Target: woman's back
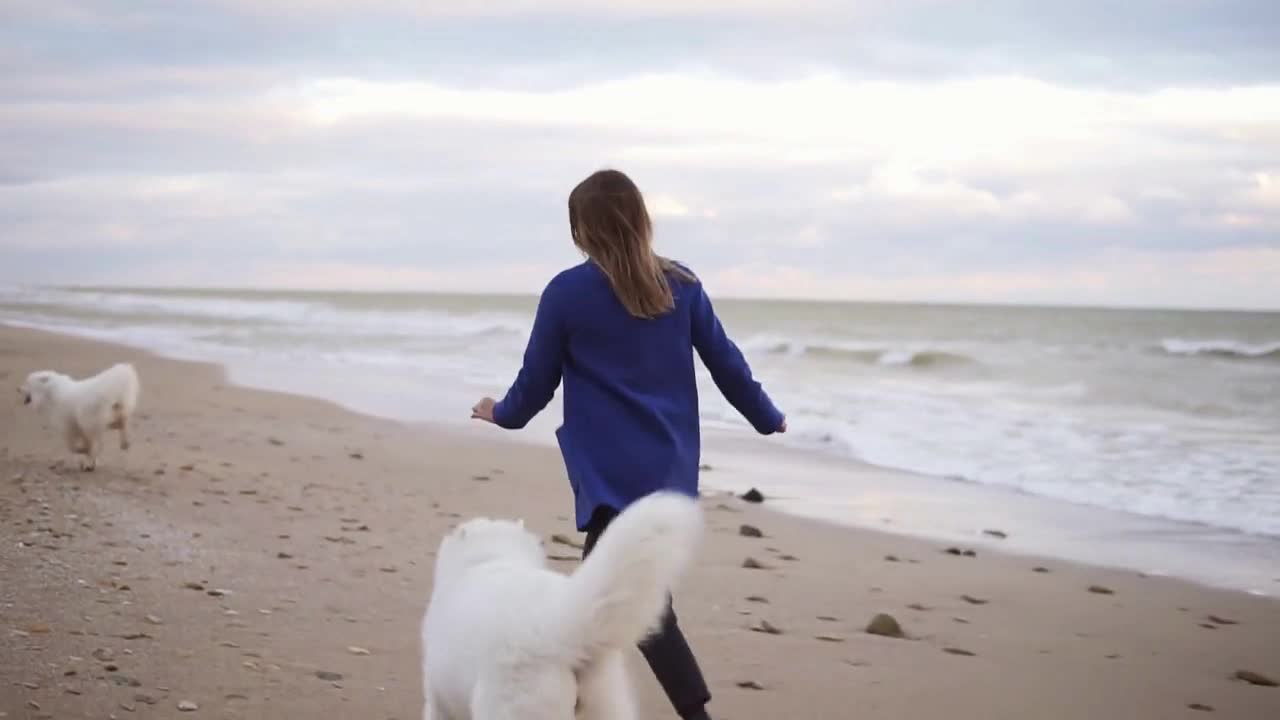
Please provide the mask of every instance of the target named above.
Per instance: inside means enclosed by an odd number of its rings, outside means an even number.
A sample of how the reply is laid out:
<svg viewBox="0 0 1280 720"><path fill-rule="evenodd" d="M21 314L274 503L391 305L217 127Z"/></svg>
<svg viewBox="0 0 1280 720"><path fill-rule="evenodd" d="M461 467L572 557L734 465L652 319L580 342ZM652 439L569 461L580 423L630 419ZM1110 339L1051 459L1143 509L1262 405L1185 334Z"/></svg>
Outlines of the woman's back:
<svg viewBox="0 0 1280 720"><path fill-rule="evenodd" d="M550 401L559 382L564 382L564 425L556 432L577 501L578 526L585 527L595 509L602 505L619 509L656 490L669 489L696 495L700 451L698 397L692 354L696 348L724 395L762 434L778 430L783 419L752 375L738 348L727 338L698 280L673 273L669 278L673 300L672 310L650 319L635 317L619 300L608 278L593 262L587 262L562 272L550 283L542 295L522 370L504 400L494 408L494 422L507 428L521 428Z"/></svg>
<svg viewBox="0 0 1280 720"><path fill-rule="evenodd" d="M673 310L653 319L633 317L618 300L604 275L590 262L565 272L558 280L566 285L567 311L565 320L568 349L564 372L567 393L576 381L597 385L603 390L633 395L691 401L684 406L663 408L672 412L697 413L696 393L689 395L675 391L694 390L693 342L691 335L691 303L694 293L699 290L694 283L672 278Z"/></svg>

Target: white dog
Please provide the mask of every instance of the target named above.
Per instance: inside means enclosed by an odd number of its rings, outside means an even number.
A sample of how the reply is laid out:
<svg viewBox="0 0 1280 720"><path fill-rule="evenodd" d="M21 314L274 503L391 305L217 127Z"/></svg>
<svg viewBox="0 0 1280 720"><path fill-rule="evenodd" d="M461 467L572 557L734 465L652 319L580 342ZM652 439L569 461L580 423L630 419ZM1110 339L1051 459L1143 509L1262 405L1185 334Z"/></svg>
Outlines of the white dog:
<svg viewBox="0 0 1280 720"><path fill-rule="evenodd" d="M82 455L81 468L89 472L96 467L97 455L102 446L102 436L109 430L118 430L121 450L129 449L129 423L137 405L140 388L138 376L131 364L117 364L94 376L83 380L76 380L66 375L49 370L32 372L19 389L26 404L31 405L62 435L70 451Z"/></svg>
<svg viewBox="0 0 1280 720"><path fill-rule="evenodd" d="M694 498L664 491L637 501L613 521L585 562L570 576L548 569L540 540L520 523L475 518L443 538L436 561L434 588L422 625L425 705L424 720L573 720L634 720L636 709L622 654L655 629L665 609L670 588L693 559L703 528L702 513Z"/></svg>

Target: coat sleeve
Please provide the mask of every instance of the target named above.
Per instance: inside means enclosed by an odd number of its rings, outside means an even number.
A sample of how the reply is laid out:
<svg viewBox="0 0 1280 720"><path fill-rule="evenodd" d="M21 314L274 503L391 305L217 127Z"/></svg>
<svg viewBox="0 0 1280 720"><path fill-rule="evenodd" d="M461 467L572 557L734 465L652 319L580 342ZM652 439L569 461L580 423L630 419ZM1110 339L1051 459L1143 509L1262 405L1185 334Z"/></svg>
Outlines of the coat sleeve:
<svg viewBox="0 0 1280 720"><path fill-rule="evenodd" d="M761 385L754 377L747 361L738 347L727 335L716 314L709 298L699 282L695 287L695 296L692 303L692 336L694 346L717 386L726 399L747 419L757 432L767 435L776 432L781 426L785 417L775 406Z"/></svg>
<svg viewBox="0 0 1280 720"><path fill-rule="evenodd" d="M520 369L515 380L503 399L494 407L494 421L498 426L509 429L522 429L552 400L561 380L566 341L563 318L554 285L549 285L540 297L533 325Z"/></svg>

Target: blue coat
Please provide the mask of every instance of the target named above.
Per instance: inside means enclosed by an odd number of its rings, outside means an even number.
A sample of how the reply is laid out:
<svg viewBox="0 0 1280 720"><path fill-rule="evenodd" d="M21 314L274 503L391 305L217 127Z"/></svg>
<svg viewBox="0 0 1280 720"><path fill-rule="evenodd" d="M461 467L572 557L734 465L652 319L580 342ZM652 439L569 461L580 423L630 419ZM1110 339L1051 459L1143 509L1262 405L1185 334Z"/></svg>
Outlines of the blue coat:
<svg viewBox="0 0 1280 720"><path fill-rule="evenodd" d="M697 495L700 451L699 405L693 356L695 348L723 395L762 435L779 430L784 418L760 385L738 347L726 335L700 282L671 277L675 310L656 319L633 318L618 299L603 272L590 261L557 274L542 293L521 369L505 397L494 408L494 422L505 429L520 429L548 404L563 379L564 422L556 433L576 502L576 522L583 531L597 507L607 506L619 512L637 500L662 488Z"/></svg>

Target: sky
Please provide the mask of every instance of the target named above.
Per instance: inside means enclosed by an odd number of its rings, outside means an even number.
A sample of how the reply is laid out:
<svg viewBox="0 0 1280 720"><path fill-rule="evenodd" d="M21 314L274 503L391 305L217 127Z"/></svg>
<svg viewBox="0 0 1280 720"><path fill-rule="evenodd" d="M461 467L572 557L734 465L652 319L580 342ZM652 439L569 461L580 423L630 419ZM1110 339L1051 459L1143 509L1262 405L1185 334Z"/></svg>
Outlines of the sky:
<svg viewBox="0 0 1280 720"><path fill-rule="evenodd" d="M0 0L0 283L321 288L536 293L559 268L580 261L568 236L566 200L572 186L596 168L617 167L636 179L654 216L658 252L691 264L714 294L745 297L1280 308L1280 4L1270 0L1035 1L865 0L184 0Z"/></svg>

